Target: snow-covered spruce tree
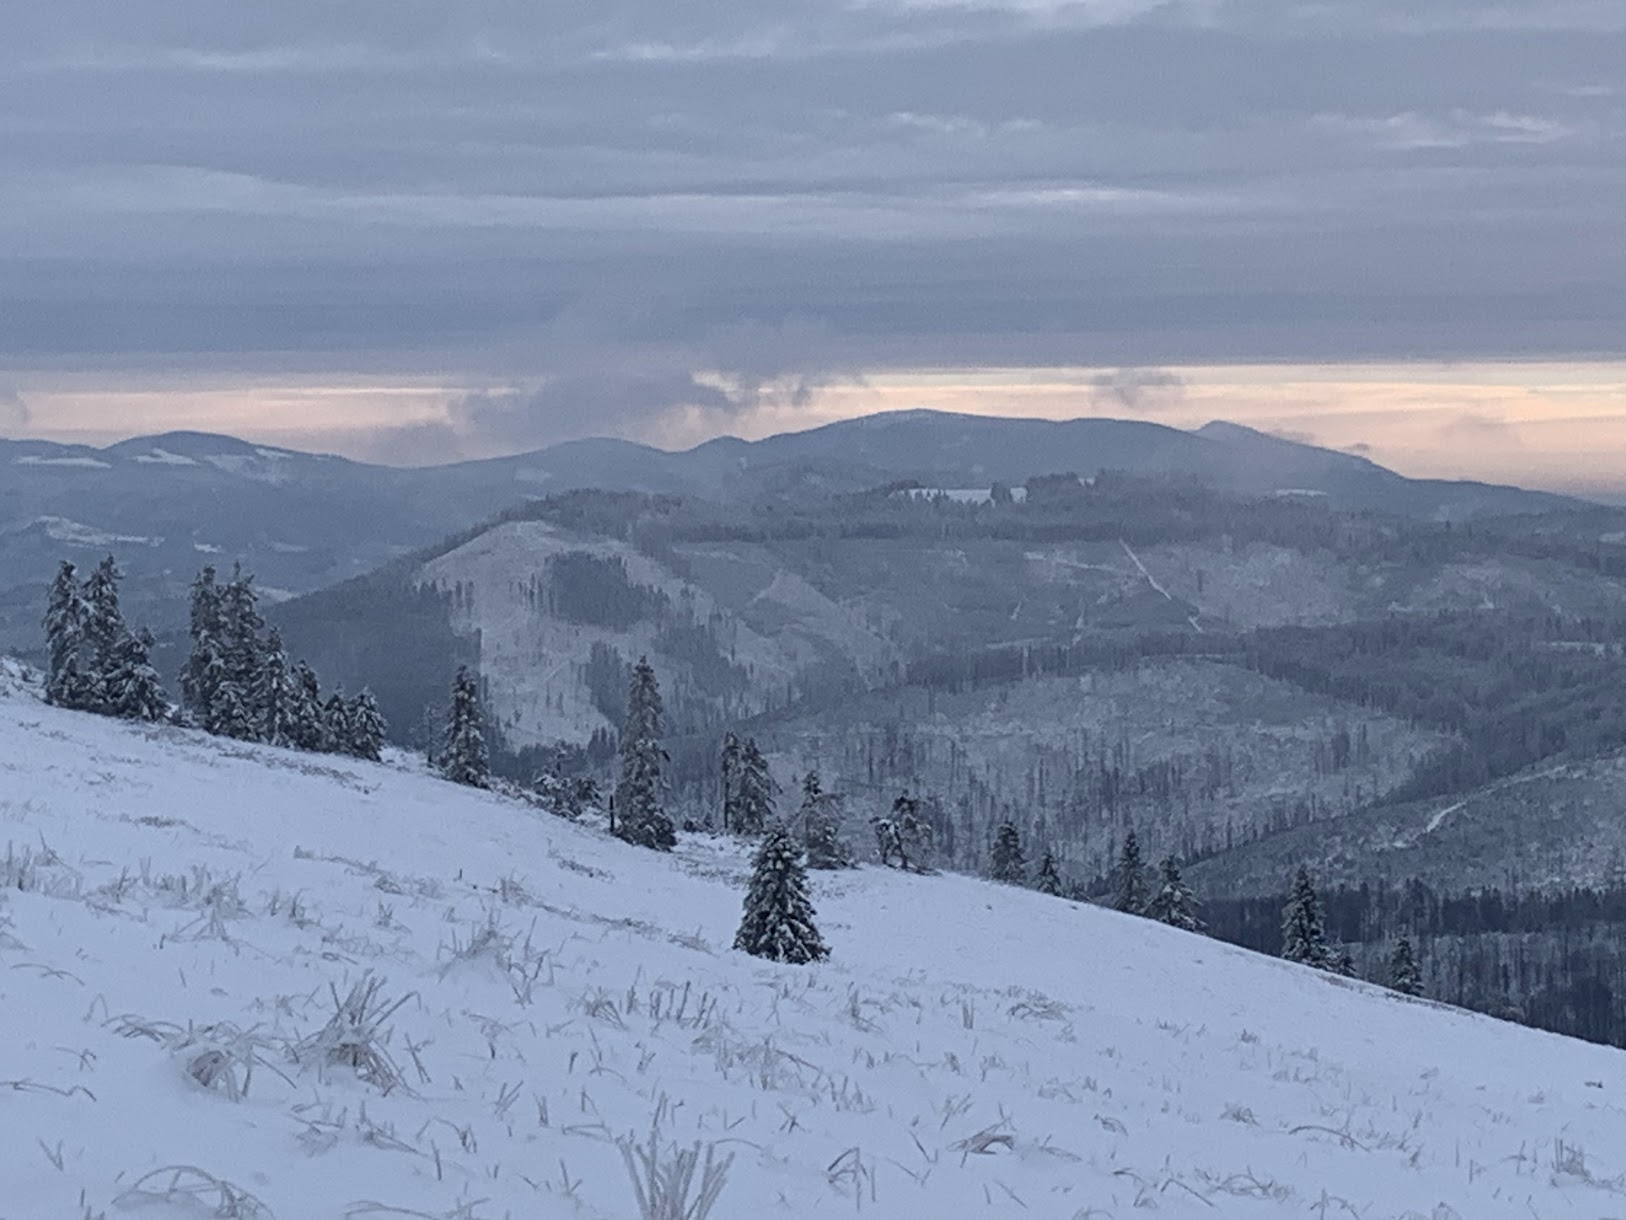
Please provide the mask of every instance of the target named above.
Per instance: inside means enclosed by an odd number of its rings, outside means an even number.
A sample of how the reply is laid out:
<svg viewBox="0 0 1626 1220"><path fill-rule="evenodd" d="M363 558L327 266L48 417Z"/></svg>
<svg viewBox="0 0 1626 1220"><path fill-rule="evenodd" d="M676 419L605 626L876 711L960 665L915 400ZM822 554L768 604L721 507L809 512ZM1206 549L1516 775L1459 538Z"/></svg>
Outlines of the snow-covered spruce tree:
<svg viewBox="0 0 1626 1220"><path fill-rule="evenodd" d="M852 847L841 835L843 816L840 798L835 794L824 791L817 771L809 770L802 782L803 798L799 812L808 868L830 870L852 868L856 864Z"/></svg>
<svg viewBox="0 0 1626 1220"><path fill-rule="evenodd" d="M1389 964L1389 985L1393 990L1408 996L1420 996L1423 989L1420 971L1410 938L1402 936L1395 945Z"/></svg>
<svg viewBox="0 0 1626 1220"><path fill-rule="evenodd" d="M259 636L265 624L257 609L257 594L252 585L252 576L243 574L240 565L236 565L230 582L221 590L219 599L220 653L223 675L218 696L234 709L239 705L247 712L245 717L216 711L210 730L226 736L246 740L261 740L263 710L256 702L265 645Z"/></svg>
<svg viewBox="0 0 1626 1220"><path fill-rule="evenodd" d="M1004 820L997 829L989 860L989 875L992 880L1010 885L1021 885L1026 883L1026 865L1018 831L1013 823Z"/></svg>
<svg viewBox="0 0 1626 1220"><path fill-rule="evenodd" d="M730 730L724 734L720 763L721 769L722 805L721 812L722 828L725 832L736 830L738 819L739 788L742 760L742 746L739 737Z"/></svg>
<svg viewBox="0 0 1626 1220"><path fill-rule="evenodd" d="M1346 978L1354 978L1356 974L1355 964L1351 951L1347 945L1339 945L1336 950L1331 951L1329 963L1327 968L1334 974Z"/></svg>
<svg viewBox="0 0 1626 1220"><path fill-rule="evenodd" d="M85 626L88 609L82 595L75 565L64 559L49 590L47 609L43 622L49 656L49 668L45 688L47 702L60 707L82 709L91 699L91 677L85 671L82 661L86 646Z"/></svg>
<svg viewBox="0 0 1626 1220"><path fill-rule="evenodd" d="M627 842L657 850L670 850L677 842L673 824L662 808L662 768L668 757L662 745L663 727L663 708L655 673L645 656L633 668L620 747L620 776L614 796L615 834Z"/></svg>
<svg viewBox="0 0 1626 1220"><path fill-rule="evenodd" d="M437 762L442 774L450 781L484 789L489 783L489 764L476 682L465 666L460 666L454 678L442 747Z"/></svg>
<svg viewBox="0 0 1626 1220"><path fill-rule="evenodd" d="M322 704L322 717L327 751L334 753L352 754L352 727L350 721L350 704L344 695L342 689L335 689Z"/></svg>
<svg viewBox="0 0 1626 1220"><path fill-rule="evenodd" d="M775 801L779 789L754 738L747 738L740 747L735 815L730 827L737 833L748 835L761 834L776 816Z"/></svg>
<svg viewBox="0 0 1626 1220"><path fill-rule="evenodd" d="M1113 908L1119 911L1134 914L1143 914L1149 897L1146 871L1135 832L1132 828L1126 832L1113 873Z"/></svg>
<svg viewBox="0 0 1626 1220"><path fill-rule="evenodd" d="M317 752L327 750L326 726L320 694L319 682L315 673L303 660L294 667L290 687L289 731L290 743L296 749Z"/></svg>
<svg viewBox="0 0 1626 1220"><path fill-rule="evenodd" d="M1060 897L1063 893L1063 888L1055 858L1047 849L1042 856L1039 869L1034 881L1034 888L1046 895Z"/></svg>
<svg viewBox="0 0 1626 1220"><path fill-rule="evenodd" d="M222 680L218 685L211 705L209 722L205 727L210 733L242 741L257 741L259 737L258 718L251 699L251 693L232 681Z"/></svg>
<svg viewBox="0 0 1626 1220"><path fill-rule="evenodd" d="M296 701L293 676L289 670L287 658L279 632L273 627L265 643L252 694L252 701L259 718L259 739L275 746L293 746L295 737L294 706Z"/></svg>
<svg viewBox="0 0 1626 1220"><path fill-rule="evenodd" d="M1200 931L1204 925L1198 917L1199 903L1183 878L1178 861L1172 855L1164 857L1159 866L1157 883L1145 909L1147 916L1160 922L1189 931Z"/></svg>
<svg viewBox="0 0 1626 1220"><path fill-rule="evenodd" d="M85 607L84 640L89 695L86 708L104 714L112 714L113 699L110 690L121 649L128 632L119 603L118 587L121 576L113 556L109 554L99 563L85 583L83 598Z"/></svg>
<svg viewBox="0 0 1626 1220"><path fill-rule="evenodd" d="M1301 865L1296 873L1289 898L1283 911L1283 959L1324 969L1328 965L1329 955L1323 916L1319 899L1306 867Z"/></svg>
<svg viewBox="0 0 1626 1220"><path fill-rule="evenodd" d="M546 809L555 815L571 820L578 819L584 812L578 787L575 782L561 773L558 764L554 763L535 776L531 786L537 801Z"/></svg>
<svg viewBox="0 0 1626 1220"><path fill-rule="evenodd" d="M379 761L386 734L386 725L375 698L369 689L364 688L351 702L347 712L350 732L350 753L359 758L370 761Z"/></svg>
<svg viewBox="0 0 1626 1220"><path fill-rule="evenodd" d="M829 953L814 923L815 912L807 892L807 877L800 852L786 828L776 823L771 827L756 854L752 876L744 905L744 914L733 947L764 959L793 964L805 964L826 958Z"/></svg>
<svg viewBox="0 0 1626 1220"><path fill-rule="evenodd" d="M200 572L191 589L189 632L191 645L182 676L182 702L199 726L210 729L215 718L213 708L220 684L225 678L225 666L222 651L221 592L214 567L206 565Z"/></svg>
<svg viewBox="0 0 1626 1220"><path fill-rule="evenodd" d="M125 631L115 651L112 667L104 682L107 713L121 718L155 722L167 718L170 713L169 700L156 670L149 660L154 641L150 633L143 629L137 632Z"/></svg>

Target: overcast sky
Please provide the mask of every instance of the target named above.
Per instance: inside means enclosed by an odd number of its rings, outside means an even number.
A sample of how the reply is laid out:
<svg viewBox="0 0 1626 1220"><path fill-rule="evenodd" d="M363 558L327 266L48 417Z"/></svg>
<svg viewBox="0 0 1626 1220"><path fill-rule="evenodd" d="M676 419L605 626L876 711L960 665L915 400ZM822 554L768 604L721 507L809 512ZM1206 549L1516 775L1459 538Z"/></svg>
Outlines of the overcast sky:
<svg viewBox="0 0 1626 1220"><path fill-rule="evenodd" d="M1257 364L1374 366L1410 361L1616 360L1626 354L1626 5L1617 0L1364 0L1326 3L989 0L595 0L591 3L328 0L60 0L12 7L0 45L0 435L113 435L176 424L320 439L384 460L417 461L524 448L594 432L673 438L891 404L932 406L933 369L1086 367L1089 409L1146 412L1192 380L1177 368Z"/></svg>

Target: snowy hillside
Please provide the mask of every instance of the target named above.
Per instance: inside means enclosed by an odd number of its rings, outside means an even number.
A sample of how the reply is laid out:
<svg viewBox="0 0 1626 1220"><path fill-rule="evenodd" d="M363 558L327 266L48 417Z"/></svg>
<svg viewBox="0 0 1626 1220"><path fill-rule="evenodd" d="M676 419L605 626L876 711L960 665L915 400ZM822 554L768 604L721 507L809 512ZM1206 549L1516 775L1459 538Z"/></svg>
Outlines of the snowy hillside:
<svg viewBox="0 0 1626 1220"><path fill-rule="evenodd" d="M588 663L595 645L611 648L623 659L647 655L671 678L682 673L701 699L711 698L738 716L762 711L763 701L828 655L849 656L857 670L869 675L895 656L891 647L868 629L861 616L836 603L755 546L700 548L684 561L689 571L704 571L710 587L683 576L623 541L577 534L538 520L500 523L421 566L420 585L453 595L451 625L459 635L479 640L479 664L491 713L511 743L585 742L595 730L619 728L619 712L611 719L595 703ZM661 612L627 617L632 621L581 622L538 605L549 587L549 564L562 559L620 565L628 591L647 592L665 603ZM627 683L618 669L610 686L619 700Z"/></svg>
<svg viewBox="0 0 1626 1220"><path fill-rule="evenodd" d="M871 868L814 880L831 963L779 968L731 952L746 859L735 845L688 839L668 858L397 765L339 762L54 711L0 674L0 1029L0 1216L275 1216L290 1220L370 1216L636 1218L639 1214L618 1138L655 1136L660 1159L700 1141L729 1167L712 1217L1127 1217L1143 1207L1176 1217L1608 1217L1626 1213L1626 1054L1424 1004L1099 910L955 876L913 877ZM360 1029L329 1024L359 984Z"/></svg>

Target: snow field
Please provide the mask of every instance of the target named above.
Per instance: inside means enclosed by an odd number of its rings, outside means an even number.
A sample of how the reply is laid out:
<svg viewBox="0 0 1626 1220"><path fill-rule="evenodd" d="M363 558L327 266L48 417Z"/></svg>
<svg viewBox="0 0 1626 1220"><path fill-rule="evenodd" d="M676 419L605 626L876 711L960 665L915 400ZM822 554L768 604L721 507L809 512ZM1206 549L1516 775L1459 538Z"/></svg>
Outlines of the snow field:
<svg viewBox="0 0 1626 1220"><path fill-rule="evenodd" d="M639 1218L627 1136L665 1165L694 1145L725 1172L712 1220L782 1216L1125 1218L1151 1208L1168 1217L1626 1217L1626 1054L1418 1002L1092 908L959 876L912 877L872 868L812 879L831 963L783 968L730 951L749 862L744 847L688 837L671 857L646 853L500 797L452 786L399 759L374 766L58 712L16 692L0 694L0 921L0 1219L272 1215L287 1220L369 1216Z"/></svg>

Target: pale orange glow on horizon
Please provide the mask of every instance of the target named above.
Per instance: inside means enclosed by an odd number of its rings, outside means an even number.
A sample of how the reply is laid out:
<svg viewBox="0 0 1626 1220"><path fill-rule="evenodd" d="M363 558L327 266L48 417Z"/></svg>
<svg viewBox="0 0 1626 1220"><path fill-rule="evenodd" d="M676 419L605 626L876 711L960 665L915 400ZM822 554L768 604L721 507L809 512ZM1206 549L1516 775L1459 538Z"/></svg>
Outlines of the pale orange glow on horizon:
<svg viewBox="0 0 1626 1220"><path fill-rule="evenodd" d="M654 419L611 419L579 433L616 435L681 449L725 433L754 439L881 411L921 408L995 416L1063 419L1083 416L1137 418L1188 429L1220 418L1336 449L1360 452L1407 475L1479 479L1561 489L1626 492L1626 361L1404 364L1185 366L1161 370L1145 385L1102 386L1112 371L1095 368L1004 368L887 370L824 386L798 404L768 391L755 405L735 413L680 407ZM428 456L441 461L491 456L507 451L450 423L449 405L470 391L504 389L500 383L454 377L163 379L150 374L119 380L109 373L72 378L9 374L28 418L6 421L5 434L101 444L134 435L181 429L224 432L252 440L376 460L385 453L379 439L390 429L430 428L445 438Z"/></svg>

